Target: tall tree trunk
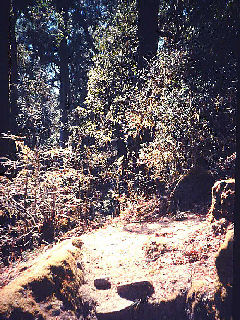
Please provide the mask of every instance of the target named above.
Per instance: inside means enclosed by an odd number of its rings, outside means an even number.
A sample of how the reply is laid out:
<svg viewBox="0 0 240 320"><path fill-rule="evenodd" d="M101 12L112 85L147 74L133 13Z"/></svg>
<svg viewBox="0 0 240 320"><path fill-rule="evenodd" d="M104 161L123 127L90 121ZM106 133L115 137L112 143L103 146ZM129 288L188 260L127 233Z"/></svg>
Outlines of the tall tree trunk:
<svg viewBox="0 0 240 320"><path fill-rule="evenodd" d="M17 125L16 121L17 113L17 104L18 92L17 88L18 80L18 73L17 52L17 45L16 38L15 29L17 18L17 11L13 4L11 9L10 22L10 38L9 36L10 44L10 48L9 52L10 56L10 67L9 65L10 71L9 79L10 81L10 115L11 113L10 122L10 128L12 133L17 133Z"/></svg>
<svg viewBox="0 0 240 320"><path fill-rule="evenodd" d="M62 112L61 122L60 139L60 147L64 147L68 137L67 127L66 129L68 111L70 107L71 101L70 89L69 68L69 48L68 48L66 36L67 36L66 31L68 15L66 10L64 13L64 37L61 42L60 45L59 51L60 65L60 108Z"/></svg>
<svg viewBox="0 0 240 320"><path fill-rule="evenodd" d="M159 4L159 0L137 0L138 18L138 36L139 40L138 59L139 67L142 68L145 64L145 58L149 59L155 55L157 51L158 45L158 37L159 39L158 30L158 18Z"/></svg>
<svg viewBox="0 0 240 320"><path fill-rule="evenodd" d="M16 151L15 145L13 141L9 139L2 138L2 134L10 132L11 129L10 122L12 115L10 111L9 98L9 84L10 72L9 68L10 56L10 47L9 32L10 24L9 26L10 8L10 2L7 0L6 5L2 6L0 14L0 31L1 29L0 46L1 50L0 55L1 55L0 60L0 108L1 112L0 121L0 157L10 157L14 159ZM0 161L0 175L2 175L6 170L2 162L3 158Z"/></svg>
<svg viewBox="0 0 240 320"><path fill-rule="evenodd" d="M10 127L10 119L9 96L9 79L10 73L8 68L9 66L9 40L8 36L9 32L9 24L10 8L10 4L7 0L8 5L2 6L5 7L1 10L0 17L0 28L1 32L0 43L1 50L0 55L1 53L0 66L0 88L1 92L0 107L1 112L0 123L0 133L9 131ZM3 146L0 146L1 148L0 152L3 153Z"/></svg>

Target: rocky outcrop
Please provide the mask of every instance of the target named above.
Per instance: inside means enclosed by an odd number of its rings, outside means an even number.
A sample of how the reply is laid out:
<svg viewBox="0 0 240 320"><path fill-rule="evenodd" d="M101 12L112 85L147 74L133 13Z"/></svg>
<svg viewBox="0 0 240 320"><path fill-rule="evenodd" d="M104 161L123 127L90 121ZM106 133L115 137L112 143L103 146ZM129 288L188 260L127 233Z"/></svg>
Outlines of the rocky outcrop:
<svg viewBox="0 0 240 320"><path fill-rule="evenodd" d="M190 289L187 295L186 304L186 311L188 315L188 319L200 320L204 319L208 320L212 320L219 319L217 316L216 311L214 307L214 288L211 293L211 290L208 283L208 282L203 279L199 280L195 280L192 284Z"/></svg>
<svg viewBox="0 0 240 320"><path fill-rule="evenodd" d="M216 255L215 264L217 269L218 279L213 283L212 287L203 279L193 282L187 296L187 310L189 318L197 320L207 319L211 320L220 319L231 319L232 313L232 295L233 273L233 229L230 229L227 233L224 243L220 247L219 251Z"/></svg>
<svg viewBox="0 0 240 320"><path fill-rule="evenodd" d="M170 199L168 211L172 213L176 213L178 211L185 211L193 208L194 205L199 204L206 204L211 202L211 189L214 183L213 175L208 171L204 169L195 167L197 168L194 168L180 179L170 196Z"/></svg>
<svg viewBox="0 0 240 320"><path fill-rule="evenodd" d="M219 311L220 316L221 314L221 319L231 319L232 309L232 301L233 279L233 252L234 232L232 228L227 233L224 243L221 245L219 250L216 256L215 264L217 269L219 280L218 286L217 286L215 295L216 307Z"/></svg>
<svg viewBox="0 0 240 320"><path fill-rule="evenodd" d="M229 221L233 222L234 218L234 209L235 187L235 179L229 179L227 180L222 180L215 182L215 183L212 189L212 202L211 207L209 213L209 218L210 222L214 222L214 220L218 220L222 218L224 218Z"/></svg>
<svg viewBox="0 0 240 320"><path fill-rule="evenodd" d="M189 317L196 320L205 319L213 320L218 319L232 319L232 297L233 275L233 251L234 233L233 226L234 202L234 196L235 180L232 179L217 181L212 188L212 205L208 216L214 231L221 231L220 233L224 235L225 233L225 239L215 256L215 264L217 272L217 278L210 289L205 279L192 283L192 284L187 297L187 309Z"/></svg>
<svg viewBox="0 0 240 320"><path fill-rule="evenodd" d="M76 314L81 306L80 298L76 298L79 288L83 281L83 277L82 270L78 267L77 262L81 253L81 243L78 238L70 240L66 240L43 253L30 264L24 267L24 271L8 284L0 290L0 320L13 319L55 319L56 315L66 312L67 308L69 314Z"/></svg>
<svg viewBox="0 0 240 320"><path fill-rule="evenodd" d="M220 283L225 287L227 288L231 288L233 284L233 251L234 233L233 229L232 229L227 232L226 237L224 242L221 246L216 256L216 258L215 262L219 278Z"/></svg>
<svg viewBox="0 0 240 320"><path fill-rule="evenodd" d="M234 207L234 199L235 179L217 181L212 188L212 204L208 216L211 226L215 233L225 235L225 239L215 256L215 264L217 272L217 278L210 289L205 279L201 279L193 283L188 293L187 300L187 308L190 319L209 319L213 320L218 319L232 319L232 297L233 275L233 248L234 236L233 223Z"/></svg>

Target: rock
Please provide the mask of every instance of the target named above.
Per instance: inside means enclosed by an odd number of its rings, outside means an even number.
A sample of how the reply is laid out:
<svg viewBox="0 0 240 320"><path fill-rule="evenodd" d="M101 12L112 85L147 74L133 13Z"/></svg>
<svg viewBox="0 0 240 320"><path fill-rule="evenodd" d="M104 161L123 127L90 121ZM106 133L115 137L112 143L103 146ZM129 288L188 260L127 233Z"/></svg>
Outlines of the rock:
<svg viewBox="0 0 240 320"><path fill-rule="evenodd" d="M104 277L106 278L99 278L94 280L94 286L97 288L95 289L102 290L106 290L111 288L111 284L108 277Z"/></svg>
<svg viewBox="0 0 240 320"><path fill-rule="evenodd" d="M218 220L222 218L226 218L229 221L233 222L234 218L234 209L235 187L235 179L229 179L227 180L222 180L215 182L215 183L212 189L212 202L211 207L209 211L209 218L210 222L214 222L214 219Z"/></svg>
<svg viewBox="0 0 240 320"><path fill-rule="evenodd" d="M168 211L174 213L178 211L186 211L193 208L194 205L199 204L205 204L210 203L211 199L211 189L214 183L213 177L211 173L205 169L199 168L197 167L190 170L190 172L185 175L181 178L172 192L170 196L169 206Z"/></svg>
<svg viewBox="0 0 240 320"><path fill-rule="evenodd" d="M204 280L194 280L191 285L191 287L187 295L186 303L186 307L188 316L187 319L192 319L197 320L208 319L210 320L219 319L216 315L217 311L212 307L215 306L213 297L209 295L210 287L209 289L208 283Z"/></svg>
<svg viewBox="0 0 240 320"><path fill-rule="evenodd" d="M227 232L225 240L223 244L221 245L219 250L216 256L215 264L218 272L219 280L224 287L232 287L233 281L233 248L234 236L234 232L232 229Z"/></svg>
<svg viewBox="0 0 240 320"><path fill-rule="evenodd" d="M214 283L213 287L209 287L206 281L202 280L194 280L190 289L187 296L186 303L186 308L188 316L187 319L191 319L198 320L207 319L211 320L220 319L232 319L231 297L224 292L218 282Z"/></svg>
<svg viewBox="0 0 240 320"><path fill-rule="evenodd" d="M128 284L118 286L117 289L117 291L120 297L133 301L137 299L144 299L147 297L151 296L154 292L154 288L152 284L148 281L139 281L141 282L136 282Z"/></svg>
<svg viewBox="0 0 240 320"><path fill-rule="evenodd" d="M221 245L216 257L215 263L217 268L218 278L213 284L213 287L209 288L209 283L205 280L194 280L188 293L187 298L187 302L188 318L197 320L208 319L232 319L232 295L233 273L233 244L234 232L231 228L227 233L224 243Z"/></svg>
<svg viewBox="0 0 240 320"><path fill-rule="evenodd" d="M78 248L78 249L82 249L81 248L83 244L83 241L79 238L74 238L72 241L72 245Z"/></svg>
<svg viewBox="0 0 240 320"><path fill-rule="evenodd" d="M50 305L62 304L67 306L71 309L77 309L82 303L76 299L80 287L83 282L83 272L76 265L76 261L80 256L81 252L77 247L72 245L72 240L68 239L54 246L29 263L29 267L8 284L0 290L0 319L50 319L53 310L47 308L43 309L42 305L46 303Z"/></svg>

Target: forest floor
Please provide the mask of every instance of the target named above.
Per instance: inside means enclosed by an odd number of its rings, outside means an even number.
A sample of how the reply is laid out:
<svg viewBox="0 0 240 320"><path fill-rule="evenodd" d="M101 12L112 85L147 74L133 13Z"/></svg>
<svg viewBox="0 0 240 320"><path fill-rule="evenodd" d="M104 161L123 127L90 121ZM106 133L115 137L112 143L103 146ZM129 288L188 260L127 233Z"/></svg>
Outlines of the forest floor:
<svg viewBox="0 0 240 320"><path fill-rule="evenodd" d="M225 231L215 234L205 215L193 213L188 213L187 217L179 221L171 217L160 217L157 221L141 222L131 222L131 219L122 217L116 218L102 228L92 232L84 234L81 238L83 242L82 251L82 260L85 283L81 288L81 296L96 306L97 319L126 319L133 309L137 312L137 319L145 319L144 312L147 320L151 313L154 320L157 317L169 319L175 319L177 309L177 319L184 319L186 312L186 296L193 281L206 281L209 295L213 294L214 284L217 280L217 273L215 265L215 255L225 238ZM98 290L94 285L94 280L103 278L109 281L112 286L105 290ZM142 294L145 289L146 297ZM140 308L144 302L144 308ZM143 312L140 316L139 312Z"/></svg>
<svg viewBox="0 0 240 320"><path fill-rule="evenodd" d="M79 293L84 304L94 306L95 312L89 319L186 319L186 296L194 281L206 281L209 295L213 294L217 275L215 264L215 255L224 239L227 231L232 225L220 232L215 233L205 214L193 212L187 212L181 217L165 216L145 219L145 221L136 220L136 216L122 214L118 217L107 220L103 226L80 235L78 230L73 230L66 234L64 238L70 238L74 236L80 236L83 243L82 248L81 268L84 273L84 283L81 287ZM1 286L4 286L18 276L34 259L38 255L53 245L49 245L31 253L26 262L22 261L3 270L0 279ZM104 290L97 289L93 282L97 279L105 279L110 285ZM57 319L62 319L60 315Z"/></svg>

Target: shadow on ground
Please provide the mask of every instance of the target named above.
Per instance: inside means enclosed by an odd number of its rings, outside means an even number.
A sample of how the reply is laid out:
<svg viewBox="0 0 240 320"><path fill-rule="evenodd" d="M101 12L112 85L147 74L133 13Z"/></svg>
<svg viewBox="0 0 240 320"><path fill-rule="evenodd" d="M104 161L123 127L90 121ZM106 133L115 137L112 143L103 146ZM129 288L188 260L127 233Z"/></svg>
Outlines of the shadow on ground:
<svg viewBox="0 0 240 320"><path fill-rule="evenodd" d="M129 307L121 311L102 314L98 314L97 317L98 320L158 320L185 320L189 319L189 318L185 309L186 305L186 295L181 295L171 301L162 302L159 304L152 304L147 301L138 300Z"/></svg>

